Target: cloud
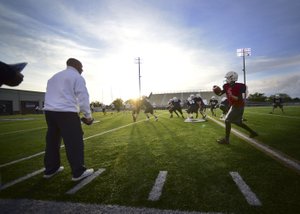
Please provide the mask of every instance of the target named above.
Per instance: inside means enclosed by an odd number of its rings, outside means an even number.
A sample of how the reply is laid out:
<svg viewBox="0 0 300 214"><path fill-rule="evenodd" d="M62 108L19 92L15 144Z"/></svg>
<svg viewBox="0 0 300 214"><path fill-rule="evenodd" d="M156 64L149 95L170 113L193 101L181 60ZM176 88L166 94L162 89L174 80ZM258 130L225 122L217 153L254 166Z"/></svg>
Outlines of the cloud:
<svg viewBox="0 0 300 214"><path fill-rule="evenodd" d="M73 57L80 59L83 63L84 69L83 76L85 77L92 100L97 100L108 102L118 97L125 99L138 96L138 66L135 59L141 57L142 94L148 94L152 91L176 91L200 89L205 90L210 90L213 84L221 85L226 71L235 70L241 75L242 59L235 56L235 50L226 49L228 43L238 45L237 36L233 39L225 36L214 21L220 18L214 14L213 18L208 20L212 12L205 9L205 16L201 15L200 10L192 5L183 7L181 1L176 1L175 6L164 3L155 3L151 1L91 1L83 6L82 1L37 1L29 0L25 2L21 1L0 3L0 19L1 33L0 52L3 60L11 62L28 61L28 65L24 71L25 79L18 89L35 90L45 90L47 81L55 72L64 69L66 58ZM274 84L286 90L294 90L287 83L283 84L282 70L295 73L299 67L300 56L296 55L292 57L272 58L265 56L247 58L247 74L251 88L259 90L263 89L271 93ZM280 81L276 84L278 74ZM292 75L290 82L295 81ZM194 9L190 15L189 9ZM209 22L209 26L204 25Z"/></svg>
<svg viewBox="0 0 300 214"><path fill-rule="evenodd" d="M279 93L285 93L292 97L296 97L300 98L300 73L298 70L298 72L287 74L282 74L277 76L265 78L258 80L253 80L249 81L249 93L252 94L256 92L264 93L267 95L273 95Z"/></svg>

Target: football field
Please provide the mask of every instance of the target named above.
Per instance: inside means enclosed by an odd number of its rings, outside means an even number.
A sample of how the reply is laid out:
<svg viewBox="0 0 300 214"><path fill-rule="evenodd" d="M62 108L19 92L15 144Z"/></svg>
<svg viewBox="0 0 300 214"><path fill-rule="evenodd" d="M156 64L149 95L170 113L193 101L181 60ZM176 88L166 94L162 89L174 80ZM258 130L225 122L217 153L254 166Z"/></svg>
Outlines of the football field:
<svg viewBox="0 0 300 214"><path fill-rule="evenodd" d="M149 213L154 208L153 214L166 210L170 213L181 211L207 213L300 213L300 107L286 106L284 115L277 108L274 114L270 114L272 107L246 107L244 116L248 120L244 122L260 134L253 140L247 137L248 133L232 124L231 145L220 145L216 143L217 139L224 136L224 121L212 116L207 108L208 118L206 122L187 123L181 118L169 118L169 111L156 111L159 120L155 121L153 117L147 122L143 113L139 115L137 122L133 123L130 111L104 115L100 112L94 113L95 123L91 126L83 125L85 149L85 163L88 168L94 168L94 175L80 182L71 182L71 175L63 144L61 150L61 158L64 171L49 179L43 179L43 163L46 129L46 123L43 114L4 116L0 117L0 163L1 183L0 200L13 199L17 203L21 199L62 202L62 206L70 202L83 204L104 205L116 205L117 209L124 209L118 213ZM217 116L222 113L217 109ZM132 210L126 210L129 206Z"/></svg>

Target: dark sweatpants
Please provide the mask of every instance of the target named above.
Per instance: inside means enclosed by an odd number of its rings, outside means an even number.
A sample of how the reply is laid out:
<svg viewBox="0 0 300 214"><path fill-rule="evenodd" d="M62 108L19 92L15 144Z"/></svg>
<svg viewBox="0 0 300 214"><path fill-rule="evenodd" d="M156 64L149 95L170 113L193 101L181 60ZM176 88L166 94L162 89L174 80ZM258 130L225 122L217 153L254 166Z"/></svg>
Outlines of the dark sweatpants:
<svg viewBox="0 0 300 214"><path fill-rule="evenodd" d="M72 171L73 177L79 177L86 169L84 165L84 154L83 133L80 120L78 113L68 112L63 112L45 111L45 115L48 128L46 136L46 144L44 160L45 170L45 174L51 174L55 172L60 166L60 150L61 140L63 139L65 146L67 157Z"/></svg>

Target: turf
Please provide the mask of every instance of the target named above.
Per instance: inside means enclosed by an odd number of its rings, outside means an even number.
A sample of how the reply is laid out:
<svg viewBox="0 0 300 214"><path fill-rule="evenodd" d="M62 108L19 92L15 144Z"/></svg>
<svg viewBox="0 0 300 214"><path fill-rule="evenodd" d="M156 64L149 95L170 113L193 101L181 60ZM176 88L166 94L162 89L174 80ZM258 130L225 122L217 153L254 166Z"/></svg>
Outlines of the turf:
<svg viewBox="0 0 300 214"><path fill-rule="evenodd" d="M133 124L130 112L123 112L104 115L100 113L94 113L95 120L101 121L91 126L83 125L85 141L85 161L87 166L95 169L106 168L104 172L92 182L73 195L64 194L75 185L71 180L70 168L66 159L64 148L61 149L62 164L66 167L63 172L48 180L43 179L41 174L15 185L0 192L0 198L21 198L89 203L122 205L137 207L149 207L163 209L210 212L241 213L300 213L300 174L278 162L232 134L230 145L219 145L214 141L224 135L224 128L210 120L203 123L184 123L182 118L169 118L168 111L157 111L160 120L156 123L152 117L150 121L145 121L145 117L141 114L137 122ZM257 139L300 162L299 126L300 118L300 107L285 107L285 115L278 111L273 114L269 114L271 108L261 107L250 107L245 110L246 123L260 134ZM44 151L46 124L43 115L16 115L2 118L34 118L34 120L22 121L12 121L0 120L0 164L6 163ZM3 184L37 170L43 167L43 154L34 158L1 168L1 178ZM254 207L249 205L229 175L231 171L238 172L263 204L259 207ZM159 172L164 170L169 172L161 197L158 201L147 201L148 196ZM26 130L21 132L13 133L13 131Z"/></svg>

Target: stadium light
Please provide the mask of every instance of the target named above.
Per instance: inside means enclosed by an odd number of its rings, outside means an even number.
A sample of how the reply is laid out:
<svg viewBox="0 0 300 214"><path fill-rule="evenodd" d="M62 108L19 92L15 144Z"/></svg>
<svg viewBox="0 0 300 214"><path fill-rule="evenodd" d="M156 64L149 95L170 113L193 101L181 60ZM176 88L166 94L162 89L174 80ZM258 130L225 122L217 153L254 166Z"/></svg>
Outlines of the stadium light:
<svg viewBox="0 0 300 214"><path fill-rule="evenodd" d="M241 49L237 49L237 56L242 57L243 57L243 67L244 81L245 86L246 84L246 72L245 61L245 57L247 56L251 56L251 48L243 48Z"/></svg>
<svg viewBox="0 0 300 214"><path fill-rule="evenodd" d="M138 57L137 59L136 57L136 62L138 65L138 71L139 85L139 99L141 99L141 82L140 67L140 57Z"/></svg>

